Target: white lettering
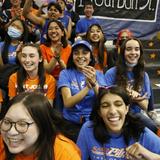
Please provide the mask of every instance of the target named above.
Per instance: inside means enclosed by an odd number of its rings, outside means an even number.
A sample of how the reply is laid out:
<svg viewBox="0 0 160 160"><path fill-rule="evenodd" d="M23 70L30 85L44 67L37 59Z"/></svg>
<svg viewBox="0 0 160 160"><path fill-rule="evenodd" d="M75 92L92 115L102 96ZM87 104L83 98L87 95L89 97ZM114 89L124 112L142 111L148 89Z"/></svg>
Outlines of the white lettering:
<svg viewBox="0 0 160 160"><path fill-rule="evenodd" d="M102 2L98 4L97 1L98 0L95 0L95 5L99 7L103 5L103 0L101 1Z"/></svg>

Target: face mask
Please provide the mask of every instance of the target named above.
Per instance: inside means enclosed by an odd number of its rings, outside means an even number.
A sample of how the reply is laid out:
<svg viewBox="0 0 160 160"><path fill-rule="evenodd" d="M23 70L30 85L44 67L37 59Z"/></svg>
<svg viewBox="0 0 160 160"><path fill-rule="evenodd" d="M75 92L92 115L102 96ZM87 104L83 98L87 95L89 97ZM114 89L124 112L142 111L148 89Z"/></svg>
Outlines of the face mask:
<svg viewBox="0 0 160 160"><path fill-rule="evenodd" d="M126 67L131 67L132 68L136 66L138 64L136 63L131 64L127 62L124 63L128 66Z"/></svg>
<svg viewBox="0 0 160 160"><path fill-rule="evenodd" d="M69 3L66 5L67 10L71 10L73 8L73 4Z"/></svg>
<svg viewBox="0 0 160 160"><path fill-rule="evenodd" d="M8 28L8 32L7 32L11 39L12 38L20 38L22 34L23 33L19 30L11 26Z"/></svg>
<svg viewBox="0 0 160 160"><path fill-rule="evenodd" d="M4 2L0 2L0 9L2 7L3 3Z"/></svg>

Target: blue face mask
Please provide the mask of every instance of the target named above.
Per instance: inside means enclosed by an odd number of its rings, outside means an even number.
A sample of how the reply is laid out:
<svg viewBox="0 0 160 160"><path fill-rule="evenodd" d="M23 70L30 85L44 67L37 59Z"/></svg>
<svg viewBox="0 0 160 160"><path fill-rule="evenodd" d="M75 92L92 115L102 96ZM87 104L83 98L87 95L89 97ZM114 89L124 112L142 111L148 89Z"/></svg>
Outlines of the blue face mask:
<svg viewBox="0 0 160 160"><path fill-rule="evenodd" d="M12 38L20 38L22 34L22 32L16 28L11 26L9 27L8 28L8 32L7 32L11 39Z"/></svg>
<svg viewBox="0 0 160 160"><path fill-rule="evenodd" d="M73 4L69 3L66 5L67 10L69 10L69 11L73 8Z"/></svg>
<svg viewBox="0 0 160 160"><path fill-rule="evenodd" d="M127 62L124 63L128 66L126 67L131 67L132 68L136 66L138 64L136 63L131 64Z"/></svg>

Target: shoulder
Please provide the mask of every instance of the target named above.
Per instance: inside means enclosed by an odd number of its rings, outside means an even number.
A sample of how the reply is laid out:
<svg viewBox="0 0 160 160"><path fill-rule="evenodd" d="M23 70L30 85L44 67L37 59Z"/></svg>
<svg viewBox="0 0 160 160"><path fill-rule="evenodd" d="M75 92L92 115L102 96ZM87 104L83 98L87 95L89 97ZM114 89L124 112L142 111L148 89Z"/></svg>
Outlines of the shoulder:
<svg viewBox="0 0 160 160"><path fill-rule="evenodd" d="M82 131L83 130L87 132L87 130L92 130L93 128L93 122L92 121L88 121L84 123L82 127Z"/></svg>
<svg viewBox="0 0 160 160"><path fill-rule="evenodd" d="M150 145L153 144L153 145L158 144L160 150L160 138L154 133L149 129L148 130L147 126L141 134L140 141L145 144L145 143Z"/></svg>
<svg viewBox="0 0 160 160"><path fill-rule="evenodd" d="M118 67L114 67L110 68L110 69L106 71L105 76L111 74L116 74L117 68Z"/></svg>
<svg viewBox="0 0 160 160"><path fill-rule="evenodd" d="M51 74L45 73L46 81L49 82L56 82L56 80Z"/></svg>
<svg viewBox="0 0 160 160"><path fill-rule="evenodd" d="M64 48L63 49L66 53L66 50L71 51L71 47L72 48L70 44L69 44Z"/></svg>
<svg viewBox="0 0 160 160"><path fill-rule="evenodd" d="M10 79L13 79L11 80L16 79L17 79L17 72L14 73L10 75Z"/></svg>
<svg viewBox="0 0 160 160"><path fill-rule="evenodd" d="M80 151L76 144L71 140L64 136L60 134L58 135L57 135L55 140L54 147L54 153L57 160L66 160L64 159L71 160L78 160L82 159L80 157Z"/></svg>

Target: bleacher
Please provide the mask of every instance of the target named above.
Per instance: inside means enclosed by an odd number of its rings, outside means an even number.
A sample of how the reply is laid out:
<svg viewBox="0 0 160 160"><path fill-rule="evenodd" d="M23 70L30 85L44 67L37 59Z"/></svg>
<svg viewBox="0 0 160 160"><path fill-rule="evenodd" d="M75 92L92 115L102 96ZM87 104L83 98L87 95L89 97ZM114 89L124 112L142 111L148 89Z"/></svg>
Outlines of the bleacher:
<svg viewBox="0 0 160 160"><path fill-rule="evenodd" d="M156 40L158 39L154 40L143 40L142 42L144 47L144 51L145 65L146 71L149 75L151 82L153 90L154 98L154 107L156 111L158 114L157 120L160 122L160 40Z"/></svg>
<svg viewBox="0 0 160 160"><path fill-rule="evenodd" d="M160 40L144 40L142 41L144 48L144 53L145 63L146 70L149 75L151 82L153 90L154 96L154 105L156 109L160 109Z"/></svg>

